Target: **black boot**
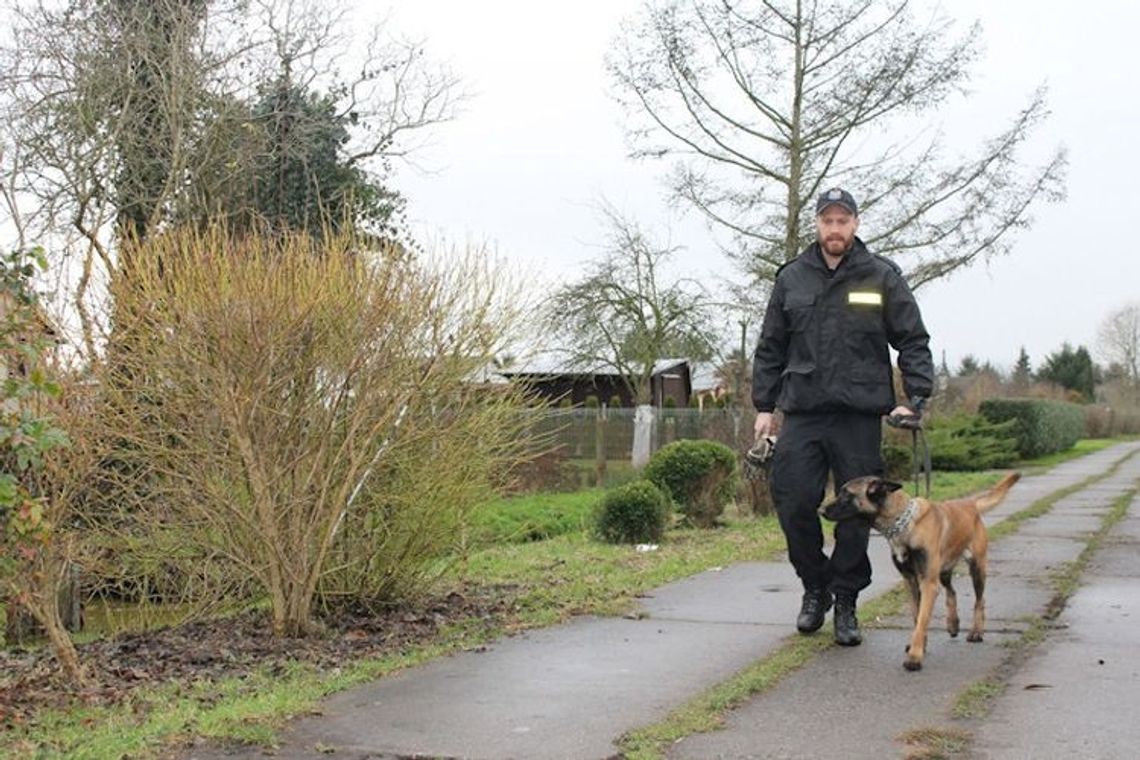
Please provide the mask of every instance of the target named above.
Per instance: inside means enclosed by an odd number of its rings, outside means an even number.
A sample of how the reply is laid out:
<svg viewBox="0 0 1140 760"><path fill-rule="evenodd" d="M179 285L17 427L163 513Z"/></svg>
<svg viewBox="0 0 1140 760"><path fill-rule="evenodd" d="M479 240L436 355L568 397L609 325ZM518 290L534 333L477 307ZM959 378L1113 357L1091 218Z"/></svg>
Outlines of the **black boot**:
<svg viewBox="0 0 1140 760"><path fill-rule="evenodd" d="M797 630L802 633L811 633L818 630L823 625L825 613L832 607L832 595L825 589L809 589L804 592L800 614L797 618Z"/></svg>
<svg viewBox="0 0 1140 760"><path fill-rule="evenodd" d="M836 643L842 646L855 646L861 644L862 638L856 615L856 603L857 595L850 592L837 592L835 599L834 630Z"/></svg>

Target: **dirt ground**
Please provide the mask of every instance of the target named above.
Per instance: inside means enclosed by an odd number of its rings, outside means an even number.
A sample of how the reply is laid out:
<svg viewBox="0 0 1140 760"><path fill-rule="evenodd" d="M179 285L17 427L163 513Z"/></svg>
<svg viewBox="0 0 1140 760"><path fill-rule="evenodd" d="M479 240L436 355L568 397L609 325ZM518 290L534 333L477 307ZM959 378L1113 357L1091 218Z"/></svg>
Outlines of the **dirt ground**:
<svg viewBox="0 0 1140 760"><path fill-rule="evenodd" d="M153 631L125 634L76 646L90 683L80 691L67 684L49 647L0 649L0 727L7 728L35 719L37 712L51 708L65 709L79 705L112 705L126 702L140 688L159 684L188 685L247 675L258 670L282 671L293 662L329 669L358 660L391 654L431 639L446 624L464 621L481 621L490 624L507 619L512 608L506 594L466 589L377 613L365 614L342 612L322 619L324 633L306 638L274 638L271 633L267 611L249 612L227 619L196 622Z"/></svg>

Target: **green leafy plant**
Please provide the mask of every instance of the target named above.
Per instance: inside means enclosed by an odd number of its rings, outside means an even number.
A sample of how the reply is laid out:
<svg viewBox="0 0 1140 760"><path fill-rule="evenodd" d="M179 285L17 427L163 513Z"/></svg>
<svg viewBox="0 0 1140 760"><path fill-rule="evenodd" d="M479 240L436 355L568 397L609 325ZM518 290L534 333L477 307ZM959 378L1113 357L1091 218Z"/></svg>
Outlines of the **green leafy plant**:
<svg viewBox="0 0 1140 760"><path fill-rule="evenodd" d="M666 492L678 506L688 521L696 527L712 527L734 496L737 484L737 458L732 449L718 442L706 440L680 440L663 447L650 458L645 470L645 477Z"/></svg>
<svg viewBox="0 0 1140 760"><path fill-rule="evenodd" d="M61 622L57 601L61 561L55 550L50 496L44 486L45 459L53 450L70 445L66 432L56 425L50 411L50 403L61 395L60 387L43 368L41 360L52 344L40 315L37 296L30 283L38 270L48 267L43 249L11 251L0 260L0 351L3 380L0 410L0 578L6 596L32 615L46 632L63 667L77 684L84 679L74 647Z"/></svg>
<svg viewBox="0 0 1140 760"><path fill-rule="evenodd" d="M595 533L598 538L609 543L643 543L659 541L663 535L671 509L668 494L647 480L637 480L609 491L598 504L594 522Z"/></svg>

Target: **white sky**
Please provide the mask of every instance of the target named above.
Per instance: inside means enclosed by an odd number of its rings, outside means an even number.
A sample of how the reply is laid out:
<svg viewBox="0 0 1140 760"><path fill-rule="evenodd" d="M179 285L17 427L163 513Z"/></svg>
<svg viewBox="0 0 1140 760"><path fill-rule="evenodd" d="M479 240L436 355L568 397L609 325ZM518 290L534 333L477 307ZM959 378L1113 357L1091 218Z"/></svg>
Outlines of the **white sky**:
<svg viewBox="0 0 1140 760"><path fill-rule="evenodd" d="M455 122L438 129L433 145L417 157L431 172L401 169L396 185L409 196L411 217L419 233L454 243L485 242L545 286L572 280L583 263L595 257L604 233L590 204L602 194L654 232L686 247L677 264L680 273L712 282L717 274L734 277L701 221L669 211L664 200L664 162L634 163L627 159L619 108L609 97L602 59L624 17L638 9L640 0L581 0L571 3L537 0L393 0L391 28L426 41L430 55L451 63L474 95ZM1009 121L1039 83L1048 83L1053 117L1037 131L1041 154L1061 142L1069 148L1068 201L1038 208L1034 228L1020 236L1011 254L918 291L937 360L944 350L952 368L968 353L1008 369L1024 344L1035 367L1064 341L1094 347L1097 325L1113 309L1140 298L1140 255L1135 238L1140 171L1133 145L1140 122L1134 55L1140 6L1128 0L1098 0L1076 6L1067 2L947 0L943 8L964 26L976 19L982 22L986 51L973 79L970 99L955 113L945 113L950 144L967 151L979 134L994 133ZM359 0L361 18L380 15L367 0ZM875 225L870 215L861 220L866 231Z"/></svg>

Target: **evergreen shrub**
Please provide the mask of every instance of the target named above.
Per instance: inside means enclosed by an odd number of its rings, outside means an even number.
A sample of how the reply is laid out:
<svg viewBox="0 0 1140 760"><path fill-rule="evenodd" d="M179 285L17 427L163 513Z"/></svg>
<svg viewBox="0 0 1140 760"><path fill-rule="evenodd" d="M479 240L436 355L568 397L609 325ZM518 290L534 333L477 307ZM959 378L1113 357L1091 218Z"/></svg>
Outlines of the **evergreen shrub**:
<svg viewBox="0 0 1140 760"><path fill-rule="evenodd" d="M1018 442L1014 430L1016 422L1012 419L996 423L990 422L982 415L963 414L933 417L927 429L928 444L931 450L932 465L934 469L946 471L974 471L1008 467L1018 459Z"/></svg>
<svg viewBox="0 0 1140 760"><path fill-rule="evenodd" d="M1084 431L1084 415L1081 406L1072 403L1043 399L989 399L982 402L978 410L989 422L998 423L1014 420L1012 431L1017 441L1018 454L1023 458L1032 458L1069 449L1079 440Z"/></svg>
<svg viewBox="0 0 1140 760"><path fill-rule="evenodd" d="M732 449L718 442L706 440L680 440L665 446L652 456L646 466L645 477L657 485L669 495L690 523L696 527L713 527L734 495L737 487L737 457Z"/></svg>
<svg viewBox="0 0 1140 760"><path fill-rule="evenodd" d="M594 532L599 539L612 544L625 544L657 542L662 538L671 510L668 494L647 480L637 480L610 490L598 503L594 518Z"/></svg>

